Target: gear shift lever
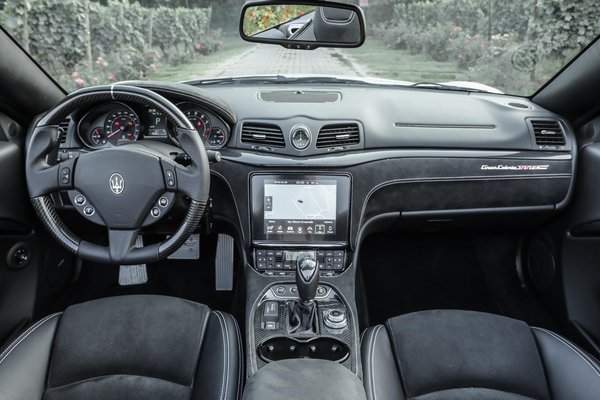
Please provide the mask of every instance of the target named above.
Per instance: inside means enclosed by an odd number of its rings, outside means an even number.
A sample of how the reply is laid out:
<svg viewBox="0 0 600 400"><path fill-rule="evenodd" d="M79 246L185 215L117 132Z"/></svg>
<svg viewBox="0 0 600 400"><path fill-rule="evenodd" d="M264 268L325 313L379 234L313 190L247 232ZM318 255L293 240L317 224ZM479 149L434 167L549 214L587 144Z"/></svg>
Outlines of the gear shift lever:
<svg viewBox="0 0 600 400"><path fill-rule="evenodd" d="M306 304L309 304L313 302L315 297L319 282L319 267L317 262L312 256L305 256L297 261L296 276L296 283L301 301Z"/></svg>
<svg viewBox="0 0 600 400"><path fill-rule="evenodd" d="M318 325L315 298L319 281L319 267L317 262L312 256L308 255L297 260L296 273L296 283L300 300L297 300L288 302L288 313L289 319L288 332L296 334L302 333L305 334L314 334L318 333Z"/></svg>

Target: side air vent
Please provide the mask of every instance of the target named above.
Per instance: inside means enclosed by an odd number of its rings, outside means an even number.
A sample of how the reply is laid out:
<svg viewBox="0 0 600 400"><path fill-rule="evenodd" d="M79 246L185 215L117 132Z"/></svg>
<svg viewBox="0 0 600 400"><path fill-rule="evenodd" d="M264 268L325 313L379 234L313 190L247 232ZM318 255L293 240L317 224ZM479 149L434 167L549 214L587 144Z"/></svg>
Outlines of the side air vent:
<svg viewBox="0 0 600 400"><path fill-rule="evenodd" d="M559 121L555 120L530 120L531 125L535 139L535 141L538 146L549 147L557 147L564 146L566 143L565 133Z"/></svg>
<svg viewBox="0 0 600 400"><path fill-rule="evenodd" d="M71 117L69 116L59 124L60 139L60 143L62 144L66 143L67 137L68 128L70 124L71 120Z"/></svg>
<svg viewBox="0 0 600 400"><path fill-rule="evenodd" d="M324 148L346 146L360 144L360 133L358 124L352 123L348 124L336 124L323 126L319 132L316 145L317 148Z"/></svg>
<svg viewBox="0 0 600 400"><path fill-rule="evenodd" d="M285 147L285 143L282 130L279 126L272 124L248 122L243 124L241 132L241 143L263 145L269 147L278 147L282 148Z"/></svg>

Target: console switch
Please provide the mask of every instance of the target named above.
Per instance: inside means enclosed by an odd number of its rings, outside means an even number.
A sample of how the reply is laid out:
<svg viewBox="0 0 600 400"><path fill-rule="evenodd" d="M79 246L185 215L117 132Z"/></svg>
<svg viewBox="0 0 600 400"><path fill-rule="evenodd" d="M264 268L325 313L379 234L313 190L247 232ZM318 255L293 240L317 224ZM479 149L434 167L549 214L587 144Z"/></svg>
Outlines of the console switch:
<svg viewBox="0 0 600 400"><path fill-rule="evenodd" d="M279 303L276 301L266 301L263 305L262 322L261 324L263 329L268 330L275 330L279 328Z"/></svg>

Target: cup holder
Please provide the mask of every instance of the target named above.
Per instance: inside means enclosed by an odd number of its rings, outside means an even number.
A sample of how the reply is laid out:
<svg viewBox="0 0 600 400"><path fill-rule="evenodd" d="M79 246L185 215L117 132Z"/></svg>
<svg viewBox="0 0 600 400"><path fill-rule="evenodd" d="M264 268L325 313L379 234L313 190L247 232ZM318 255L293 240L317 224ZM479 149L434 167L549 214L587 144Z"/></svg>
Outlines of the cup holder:
<svg viewBox="0 0 600 400"><path fill-rule="evenodd" d="M344 343L338 339L327 337L317 337L307 340L299 340L289 337L282 337L271 338L265 341L258 346L258 354L263 361L269 362L287 359L306 358L327 360L337 362L343 362L349 357L350 351L349 347Z"/></svg>

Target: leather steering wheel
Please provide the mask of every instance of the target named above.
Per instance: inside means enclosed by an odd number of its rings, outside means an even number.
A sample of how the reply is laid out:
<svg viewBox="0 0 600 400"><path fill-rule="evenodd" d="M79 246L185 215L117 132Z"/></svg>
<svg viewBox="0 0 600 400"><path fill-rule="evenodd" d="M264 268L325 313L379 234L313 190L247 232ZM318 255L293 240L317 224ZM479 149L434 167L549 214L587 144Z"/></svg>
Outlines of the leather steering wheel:
<svg viewBox="0 0 600 400"><path fill-rule="evenodd" d="M40 119L29 132L26 153L26 175L29 194L36 213L54 238L68 250L84 259L109 264L135 264L156 262L167 257L180 247L198 227L209 195L210 181L209 161L201 138L183 113L167 99L147 89L124 85L110 85L82 89L69 95ZM174 125L178 143L192 162L187 167L175 162L170 154L173 147L147 141L84 153L76 157L54 164L48 162L49 155L55 154L59 146L58 124L74 111L84 106L100 103L105 101L135 102L162 111ZM86 218L108 228L108 247L84 241L72 233L57 214L50 194L65 190L78 211ZM158 221L167 213L177 192L187 196L190 200L186 216L174 235L160 243L138 248L134 245L142 227Z"/></svg>

